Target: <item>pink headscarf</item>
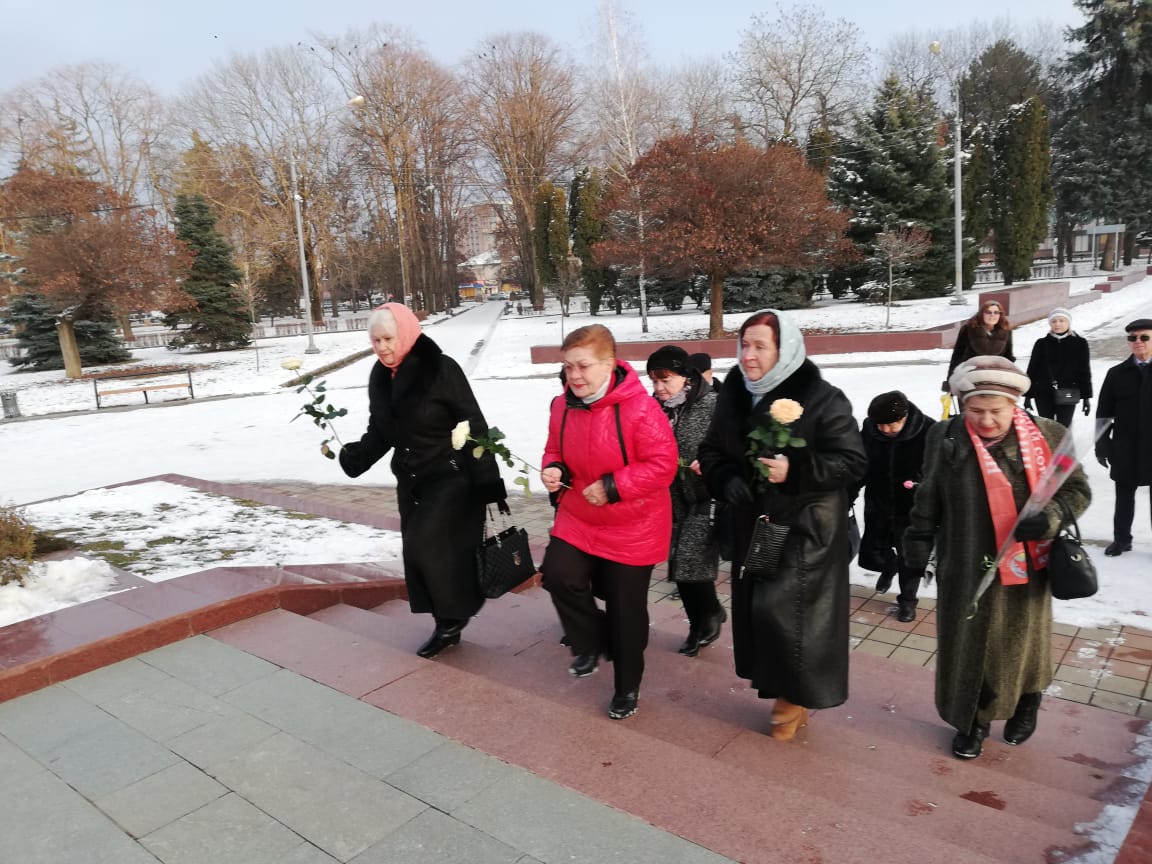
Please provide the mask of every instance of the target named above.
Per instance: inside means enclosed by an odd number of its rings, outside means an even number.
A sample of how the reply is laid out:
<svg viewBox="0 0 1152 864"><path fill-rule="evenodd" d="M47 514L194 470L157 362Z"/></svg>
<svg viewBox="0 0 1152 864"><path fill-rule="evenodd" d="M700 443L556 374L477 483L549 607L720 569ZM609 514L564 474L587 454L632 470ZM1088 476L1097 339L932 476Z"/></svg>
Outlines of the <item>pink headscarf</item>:
<svg viewBox="0 0 1152 864"><path fill-rule="evenodd" d="M395 359L394 364L385 364L389 368L395 371L406 357L421 334L421 326L419 321L411 310L402 303L390 302L380 305L377 309L390 311L397 325L397 342L394 355Z"/></svg>

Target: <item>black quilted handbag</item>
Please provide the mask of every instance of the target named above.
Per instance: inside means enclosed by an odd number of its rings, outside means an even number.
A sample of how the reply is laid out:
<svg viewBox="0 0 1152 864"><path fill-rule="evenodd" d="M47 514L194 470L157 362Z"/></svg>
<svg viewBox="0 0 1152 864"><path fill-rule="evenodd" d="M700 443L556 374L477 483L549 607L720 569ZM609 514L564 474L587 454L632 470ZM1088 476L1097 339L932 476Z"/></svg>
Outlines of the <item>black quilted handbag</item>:
<svg viewBox="0 0 1152 864"><path fill-rule="evenodd" d="M484 537L476 552L479 588L483 596L490 599L498 598L532 577L538 571L532 559L528 535L525 529L511 526L496 534L488 537L486 520L484 524Z"/></svg>
<svg viewBox="0 0 1152 864"><path fill-rule="evenodd" d="M1063 520L1059 533L1053 540L1049 551L1048 568L1050 590L1053 597L1062 600L1071 600L1093 596L1099 590L1096 569L1083 546L1075 517L1061 505L1061 514L1064 519L1070 518L1070 524Z"/></svg>
<svg viewBox="0 0 1152 864"><path fill-rule="evenodd" d="M759 581L772 581L777 577L784 544L791 527L772 522L767 515L757 517L750 542L743 565L743 574Z"/></svg>

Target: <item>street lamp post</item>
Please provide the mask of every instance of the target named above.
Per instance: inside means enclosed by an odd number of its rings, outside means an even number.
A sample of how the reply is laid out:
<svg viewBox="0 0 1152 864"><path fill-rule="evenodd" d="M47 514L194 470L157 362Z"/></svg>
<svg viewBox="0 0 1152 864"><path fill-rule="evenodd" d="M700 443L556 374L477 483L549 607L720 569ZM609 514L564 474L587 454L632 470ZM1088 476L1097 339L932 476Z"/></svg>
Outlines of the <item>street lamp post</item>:
<svg viewBox="0 0 1152 864"><path fill-rule="evenodd" d="M293 150L290 159L291 194L294 208L296 231L297 235L301 277L304 295L305 317L305 328L308 339L308 344L305 350L304 354L317 354L319 350L314 341L314 328L312 315L311 294L307 265L302 218L300 204L301 198L298 191L298 180L295 154Z"/></svg>
<svg viewBox="0 0 1152 864"><path fill-rule="evenodd" d="M963 293L963 267L962 178L961 117L958 84L954 76L945 69L952 90L953 104L953 149L954 215L954 292L951 301L952 305L967 305L967 300ZM940 41L933 41L929 47L930 52L939 59L942 48Z"/></svg>

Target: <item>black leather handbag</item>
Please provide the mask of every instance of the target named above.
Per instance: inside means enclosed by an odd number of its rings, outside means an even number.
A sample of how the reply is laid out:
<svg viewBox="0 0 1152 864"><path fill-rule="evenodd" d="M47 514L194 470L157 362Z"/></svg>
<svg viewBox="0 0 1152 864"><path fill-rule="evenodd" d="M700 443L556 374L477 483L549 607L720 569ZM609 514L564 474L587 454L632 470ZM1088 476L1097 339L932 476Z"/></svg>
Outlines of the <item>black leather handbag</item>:
<svg viewBox="0 0 1152 864"><path fill-rule="evenodd" d="M1066 512L1064 506L1060 505L1062 520L1060 531L1053 540L1049 551L1048 568L1050 592L1055 599L1070 600L1093 596L1098 591L1098 581L1095 567L1082 544L1077 522L1074 515Z"/></svg>
<svg viewBox="0 0 1152 864"><path fill-rule="evenodd" d="M784 545L791 527L772 522L768 515L757 516L750 542L743 565L743 574L759 581L772 581L777 578Z"/></svg>
<svg viewBox="0 0 1152 864"><path fill-rule="evenodd" d="M488 536L486 519L483 540L477 550L477 573L480 591L483 596L490 599L498 598L532 577L538 571L532 559L528 535L525 529L511 526L496 534Z"/></svg>
<svg viewBox="0 0 1152 864"><path fill-rule="evenodd" d="M1054 386L1053 395L1054 393L1054 403L1057 405L1075 405L1081 400L1081 394L1079 388L1075 387L1066 387L1062 388Z"/></svg>

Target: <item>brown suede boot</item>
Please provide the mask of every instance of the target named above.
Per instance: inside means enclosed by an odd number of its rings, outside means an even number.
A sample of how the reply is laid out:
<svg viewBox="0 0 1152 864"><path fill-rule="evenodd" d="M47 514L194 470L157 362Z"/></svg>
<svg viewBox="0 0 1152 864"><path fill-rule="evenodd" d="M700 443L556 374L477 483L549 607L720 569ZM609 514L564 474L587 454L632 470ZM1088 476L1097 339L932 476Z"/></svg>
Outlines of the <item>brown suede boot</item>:
<svg viewBox="0 0 1152 864"><path fill-rule="evenodd" d="M777 698L772 714L772 725L770 734L773 739L781 741L789 741L794 738L799 728L807 724L808 711L805 707L791 703L783 698Z"/></svg>

